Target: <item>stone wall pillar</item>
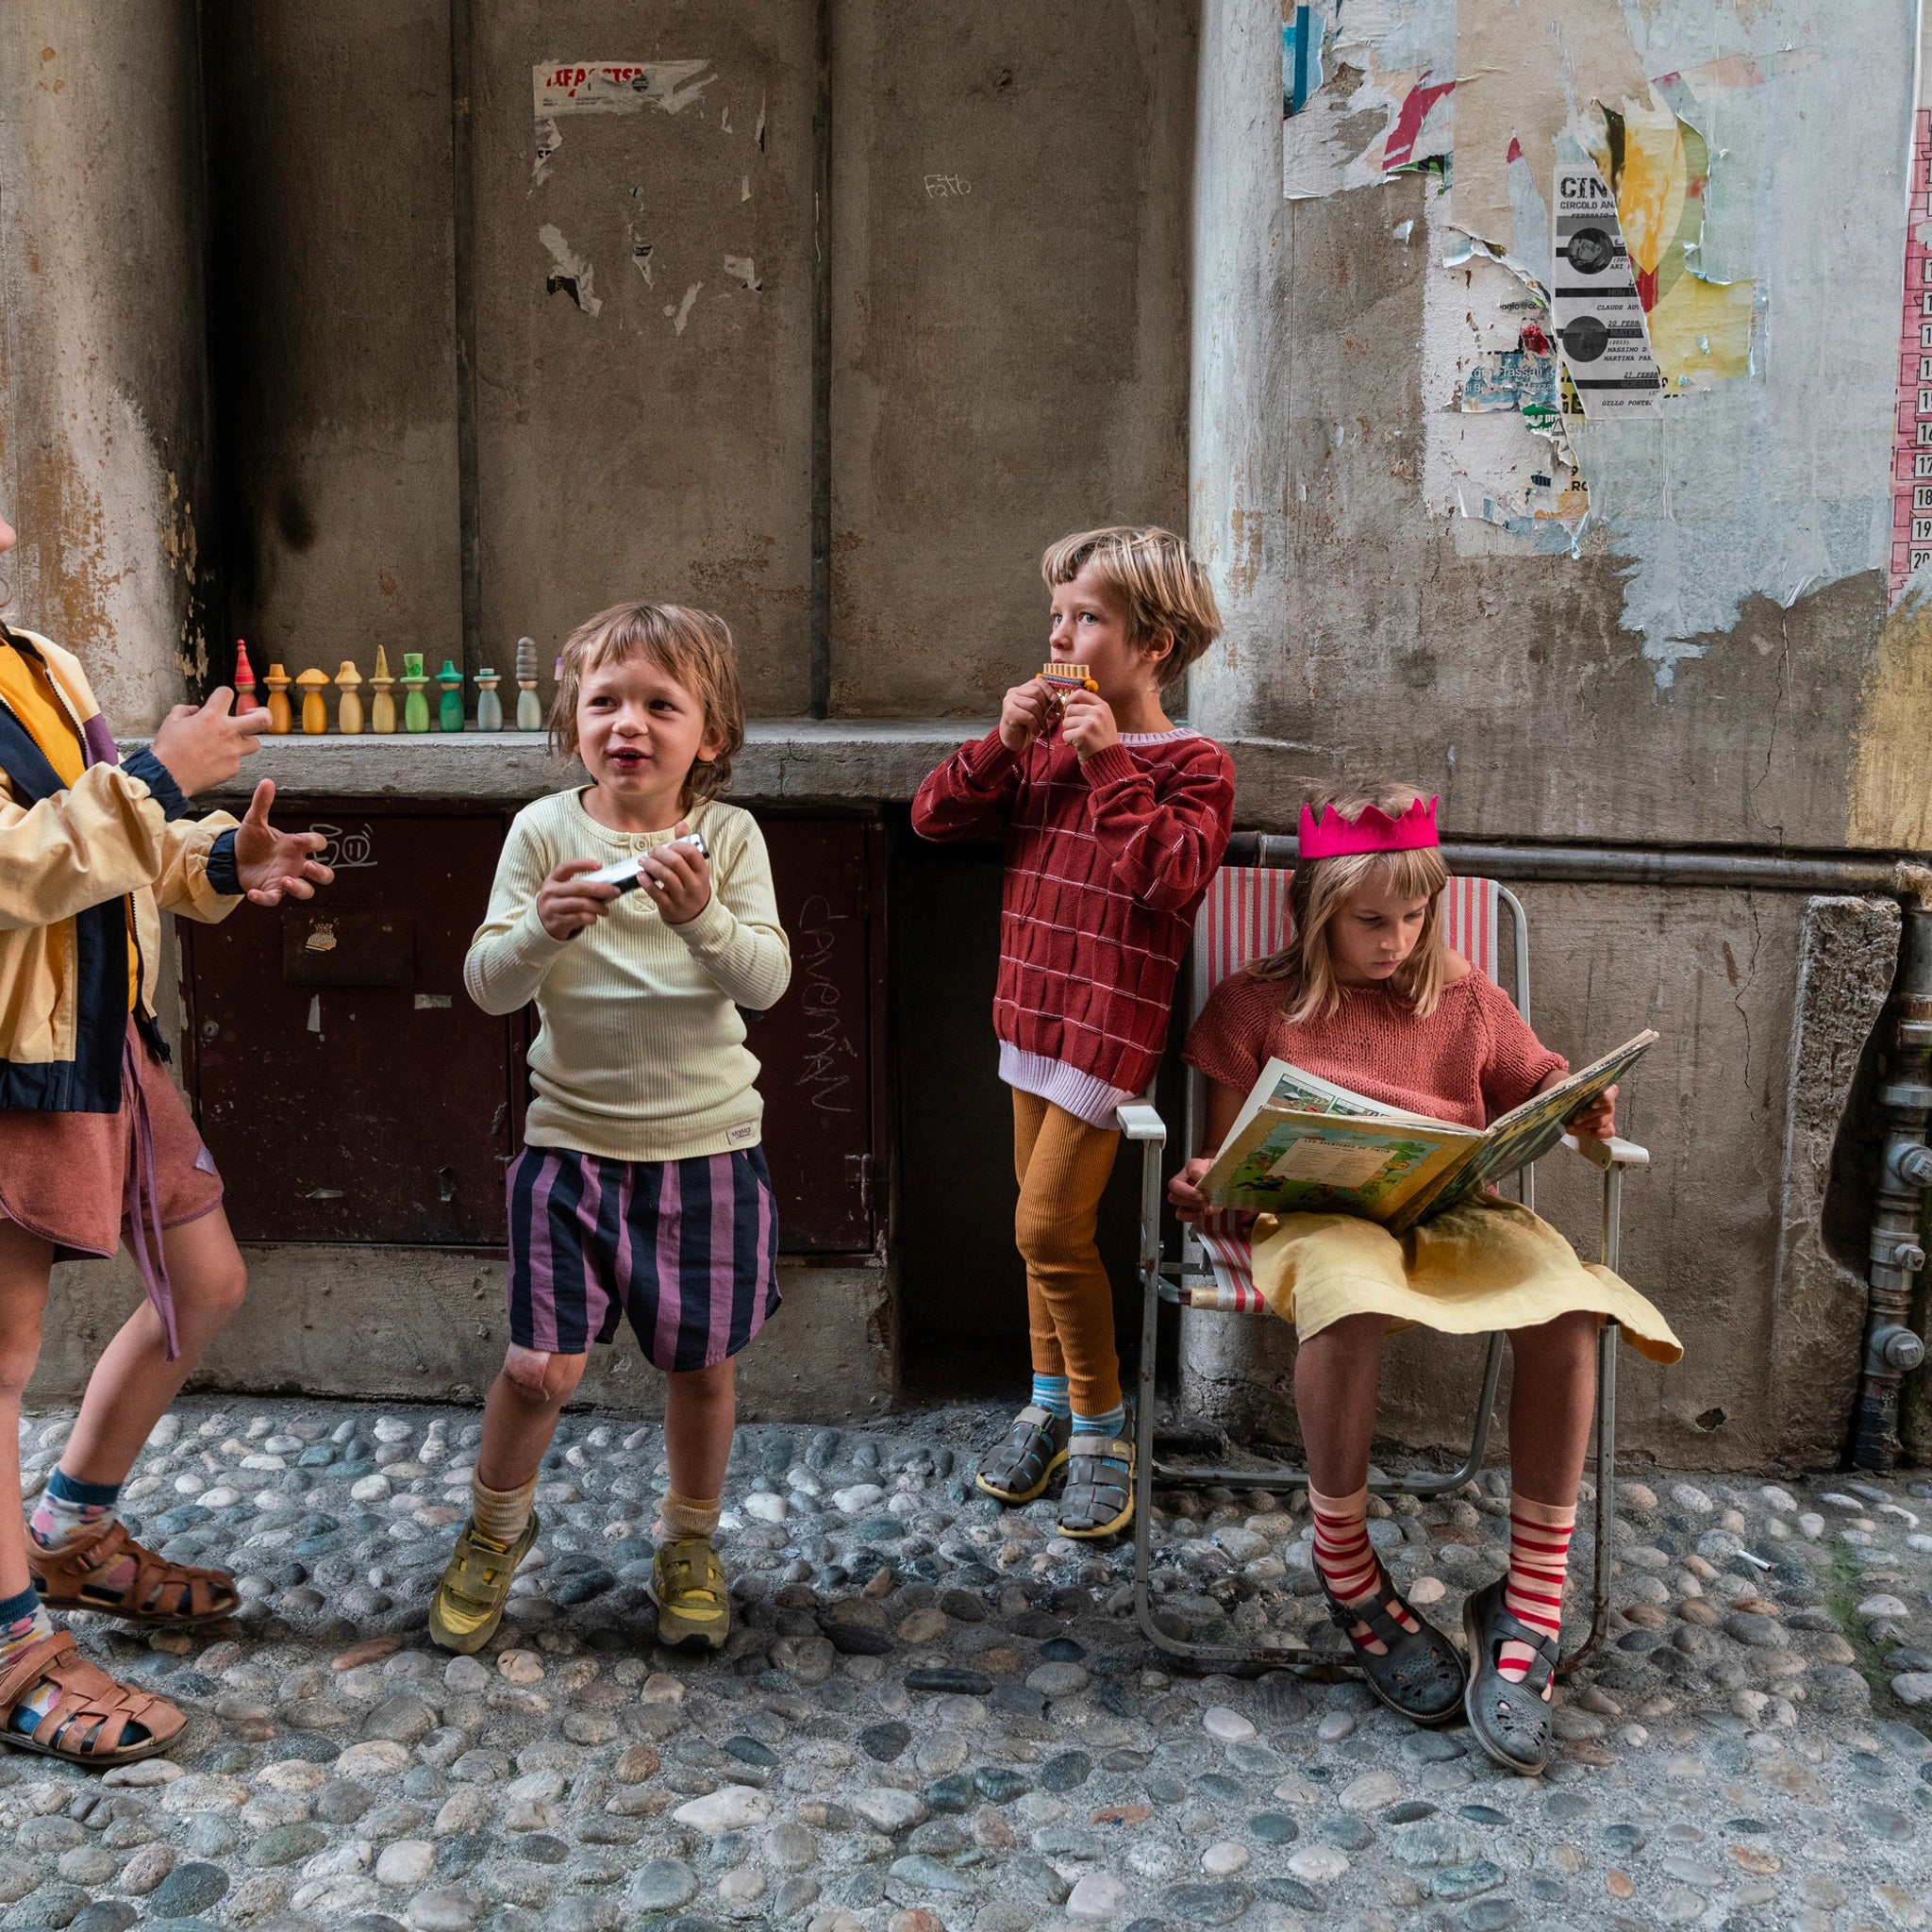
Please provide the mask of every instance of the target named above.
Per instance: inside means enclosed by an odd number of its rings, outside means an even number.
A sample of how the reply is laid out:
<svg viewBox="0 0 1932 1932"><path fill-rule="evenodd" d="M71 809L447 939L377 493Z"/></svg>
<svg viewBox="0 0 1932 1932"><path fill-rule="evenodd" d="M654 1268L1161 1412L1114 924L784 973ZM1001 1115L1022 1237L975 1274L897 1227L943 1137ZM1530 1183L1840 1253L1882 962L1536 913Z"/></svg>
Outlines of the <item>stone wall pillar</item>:
<svg viewBox="0 0 1932 1932"><path fill-rule="evenodd" d="M207 472L200 117L196 10L191 0L148 0L141 6L74 7L59 0L11 0L0 12L0 510L21 530L21 545L0 563L0 611L79 652L114 730L125 736L150 728L206 662L195 592L201 574L196 533Z"/></svg>

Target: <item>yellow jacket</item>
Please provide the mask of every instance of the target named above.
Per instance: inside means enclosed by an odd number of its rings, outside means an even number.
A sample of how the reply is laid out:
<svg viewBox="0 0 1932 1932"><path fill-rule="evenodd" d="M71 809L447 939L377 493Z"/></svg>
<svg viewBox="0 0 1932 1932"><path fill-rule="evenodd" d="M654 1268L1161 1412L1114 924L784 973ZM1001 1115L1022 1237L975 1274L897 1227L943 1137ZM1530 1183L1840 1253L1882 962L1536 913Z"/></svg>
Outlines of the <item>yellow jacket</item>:
<svg viewBox="0 0 1932 1932"><path fill-rule="evenodd" d="M76 784L65 788L35 738L11 708L0 702L0 1108L112 1113L120 1108L123 1041L130 1010L128 936L132 934L140 964L131 1014L149 1045L167 1058L154 1017L162 908L211 923L223 919L240 899L231 836L237 821L225 812L187 821L188 802L159 761L144 749L123 762L77 659L41 636L0 625L0 650L22 644L39 658L82 741L87 766Z"/></svg>

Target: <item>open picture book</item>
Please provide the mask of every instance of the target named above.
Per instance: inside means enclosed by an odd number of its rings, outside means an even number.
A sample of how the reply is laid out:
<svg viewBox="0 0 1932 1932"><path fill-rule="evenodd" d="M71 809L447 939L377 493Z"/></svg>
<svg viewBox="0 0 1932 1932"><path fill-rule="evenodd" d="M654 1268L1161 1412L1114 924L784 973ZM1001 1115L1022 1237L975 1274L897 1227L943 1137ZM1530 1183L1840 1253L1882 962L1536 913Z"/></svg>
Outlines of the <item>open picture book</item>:
<svg viewBox="0 0 1932 1932"><path fill-rule="evenodd" d="M1625 1075L1659 1036L1648 1029L1478 1130L1390 1107L1274 1058L1264 1067L1201 1186L1215 1207L1266 1212L1341 1212L1372 1219L1397 1235L1538 1159L1560 1140L1567 1122Z"/></svg>

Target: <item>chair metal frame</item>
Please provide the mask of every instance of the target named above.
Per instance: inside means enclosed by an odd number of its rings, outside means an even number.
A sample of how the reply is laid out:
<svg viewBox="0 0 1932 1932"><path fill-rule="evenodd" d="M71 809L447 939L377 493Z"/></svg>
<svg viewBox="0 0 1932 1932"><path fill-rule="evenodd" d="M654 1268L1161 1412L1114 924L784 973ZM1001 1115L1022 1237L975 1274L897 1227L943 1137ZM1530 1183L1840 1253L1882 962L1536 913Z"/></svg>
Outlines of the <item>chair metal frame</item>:
<svg viewBox="0 0 1932 1932"><path fill-rule="evenodd" d="M1151 1599L1151 1509L1156 1481L1174 1487L1227 1486L1276 1494L1308 1487L1307 1472L1273 1466L1260 1470L1158 1463L1155 1424L1159 1309L1163 1300L1200 1313L1220 1312L1208 1306L1196 1310L1189 1298L1190 1283L1214 1275L1193 1229L1184 1229L1178 1274L1163 1274L1160 1230L1167 1127L1157 1108L1145 1101L1118 1108L1121 1132L1142 1148L1140 1257L1142 1313L1136 1426L1136 1480L1133 1577L1136 1621L1150 1641L1172 1656L1216 1666L1308 1664L1353 1669L1349 1657L1320 1657L1288 1633L1265 1633L1242 1646L1200 1643L1171 1634L1157 1620ZM1596 1476L1591 1619L1588 1636L1557 1663L1558 1674L1568 1674L1599 1646L1607 1624L1615 1458L1618 1323L1606 1318L1598 1341L1593 1458ZM1457 1490L1483 1468L1507 1338L1500 1330L1490 1336L1469 1450L1455 1471L1370 1478L1373 1494L1434 1498ZM1622 1193L1626 1170L1649 1165L1648 1150L1627 1141L1582 1141L1566 1134L1562 1144L1603 1171L1602 1264L1615 1273L1620 1260ZM1520 900L1499 883L1496 899L1510 914L1515 986L1511 996L1526 1023L1529 1018L1527 924ZM1190 1069L1186 1102L1187 1145L1195 1145L1203 1080ZM1526 1166L1520 1174L1520 1199L1533 1206L1533 1172ZM1209 991L1197 969L1192 1004L1196 1015Z"/></svg>

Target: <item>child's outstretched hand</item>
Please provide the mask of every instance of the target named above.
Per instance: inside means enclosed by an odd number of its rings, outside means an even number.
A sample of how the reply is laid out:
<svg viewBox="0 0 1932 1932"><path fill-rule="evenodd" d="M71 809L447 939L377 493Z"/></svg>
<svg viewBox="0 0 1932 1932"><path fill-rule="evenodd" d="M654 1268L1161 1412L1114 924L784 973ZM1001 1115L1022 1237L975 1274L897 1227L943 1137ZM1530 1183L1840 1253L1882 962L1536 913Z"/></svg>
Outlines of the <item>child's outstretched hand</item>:
<svg viewBox="0 0 1932 1932"><path fill-rule="evenodd" d="M232 714L233 691L225 685L214 690L201 706L180 705L173 707L155 733L149 749L186 796L192 796L235 775L242 758L258 751L257 740L269 729L270 720L265 707L240 716Z"/></svg>
<svg viewBox="0 0 1932 1932"><path fill-rule="evenodd" d="M668 843L657 846L641 856L639 870L641 882L658 908L666 924L682 925L702 912L712 895L707 858L693 846ZM690 830L688 822L682 821L673 830L679 838Z"/></svg>
<svg viewBox="0 0 1932 1932"><path fill-rule="evenodd" d="M1005 697L998 727L1002 741L1012 753L1024 753L1035 739L1045 734L1053 724L1056 709L1055 693L1037 677L1008 691Z"/></svg>
<svg viewBox="0 0 1932 1932"><path fill-rule="evenodd" d="M614 885L587 883L580 875L602 869L597 858L573 858L562 861L546 876L537 894L536 908L540 922L551 938L560 942L573 938L605 915L619 894Z"/></svg>
<svg viewBox="0 0 1932 1932"><path fill-rule="evenodd" d="M1614 1103L1618 1089L1613 1085L1606 1090L1596 1100L1570 1119L1566 1124L1569 1132L1579 1138L1607 1141L1615 1136L1615 1115Z"/></svg>
<svg viewBox="0 0 1932 1932"><path fill-rule="evenodd" d="M1119 732L1112 709L1097 693L1082 690L1068 691L1064 699L1061 730L1062 740L1074 749L1082 764L1098 753L1119 742Z"/></svg>
<svg viewBox="0 0 1932 1932"><path fill-rule="evenodd" d="M325 848L328 841L320 833L286 833L272 827L267 817L276 791L273 780L264 779L258 785L234 837L234 856L239 879L250 903L270 908L287 899L305 900L313 897L315 886L332 883L333 870L311 856Z"/></svg>

